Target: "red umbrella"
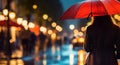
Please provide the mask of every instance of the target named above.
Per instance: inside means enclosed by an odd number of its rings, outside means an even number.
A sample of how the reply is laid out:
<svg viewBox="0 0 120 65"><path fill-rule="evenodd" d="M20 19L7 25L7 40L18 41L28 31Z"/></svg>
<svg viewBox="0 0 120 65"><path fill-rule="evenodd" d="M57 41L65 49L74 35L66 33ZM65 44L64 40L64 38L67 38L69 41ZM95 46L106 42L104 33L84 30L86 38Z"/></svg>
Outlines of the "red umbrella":
<svg viewBox="0 0 120 65"><path fill-rule="evenodd" d="M120 12L120 2L119 2L116 0L85 0L87 1L80 2L73 5L66 11L65 12L60 18L60 20L69 19L86 18L90 16L99 16L108 15L119 14Z"/></svg>
<svg viewBox="0 0 120 65"><path fill-rule="evenodd" d="M17 24L17 23L10 20L9 24L10 22L10 26L20 27L24 27L21 25ZM7 21L0 21L0 26L7 26Z"/></svg>

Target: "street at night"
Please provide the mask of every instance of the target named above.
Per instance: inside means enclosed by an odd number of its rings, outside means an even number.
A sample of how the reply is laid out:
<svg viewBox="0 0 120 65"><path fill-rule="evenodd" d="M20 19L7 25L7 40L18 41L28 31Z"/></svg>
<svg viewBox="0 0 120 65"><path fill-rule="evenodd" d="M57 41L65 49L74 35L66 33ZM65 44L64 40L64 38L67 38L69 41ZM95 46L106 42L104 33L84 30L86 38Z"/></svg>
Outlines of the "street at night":
<svg viewBox="0 0 120 65"><path fill-rule="evenodd" d="M120 65L120 0L0 0L0 65Z"/></svg>

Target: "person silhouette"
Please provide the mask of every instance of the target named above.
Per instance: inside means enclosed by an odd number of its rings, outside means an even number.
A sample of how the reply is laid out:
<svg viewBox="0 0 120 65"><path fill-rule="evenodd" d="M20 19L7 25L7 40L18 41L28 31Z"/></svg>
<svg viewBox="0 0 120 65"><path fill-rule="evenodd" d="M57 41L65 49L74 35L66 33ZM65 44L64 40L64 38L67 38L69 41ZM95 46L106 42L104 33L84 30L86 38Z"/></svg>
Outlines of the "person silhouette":
<svg viewBox="0 0 120 65"><path fill-rule="evenodd" d="M3 52L4 51L4 47L5 43L4 45L5 37L5 33L2 29L0 32L0 52Z"/></svg>
<svg viewBox="0 0 120 65"><path fill-rule="evenodd" d="M106 16L95 16L92 25L91 25L87 27L85 41L84 48L86 52L90 52L90 54L92 54L93 61L91 62L87 62L87 65L118 65L117 59L120 58L120 54L119 56L120 52L120 29L117 25L116 26L113 22L110 16L108 15L104 15ZM117 52L117 53L114 52L118 51Z"/></svg>
<svg viewBox="0 0 120 65"><path fill-rule="evenodd" d="M42 32L39 34L40 45L39 50L43 50L43 48L45 44L47 37L47 35Z"/></svg>

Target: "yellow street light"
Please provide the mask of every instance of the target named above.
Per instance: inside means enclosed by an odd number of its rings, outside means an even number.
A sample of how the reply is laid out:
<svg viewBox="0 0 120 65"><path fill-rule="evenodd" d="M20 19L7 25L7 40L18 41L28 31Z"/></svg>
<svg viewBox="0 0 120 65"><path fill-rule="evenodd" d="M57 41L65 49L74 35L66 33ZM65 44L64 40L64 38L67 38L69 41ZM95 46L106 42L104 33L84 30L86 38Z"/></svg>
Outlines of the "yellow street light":
<svg viewBox="0 0 120 65"><path fill-rule="evenodd" d="M23 18L17 18L17 22L18 24L22 24Z"/></svg>
<svg viewBox="0 0 120 65"><path fill-rule="evenodd" d="M22 25L25 26L27 25L28 21L27 20L23 20Z"/></svg>
<svg viewBox="0 0 120 65"><path fill-rule="evenodd" d="M28 22L27 20L24 20L23 19L22 24L27 31L28 29L28 24L27 26Z"/></svg>
<svg viewBox="0 0 120 65"><path fill-rule="evenodd" d="M37 9L38 6L35 4L33 5L33 9Z"/></svg>
<svg viewBox="0 0 120 65"><path fill-rule="evenodd" d="M8 9L3 9L3 13L6 17L8 14Z"/></svg>
<svg viewBox="0 0 120 65"><path fill-rule="evenodd" d="M43 14L43 19L46 20L48 19L48 15L47 14Z"/></svg>
<svg viewBox="0 0 120 65"><path fill-rule="evenodd" d="M16 16L15 12L9 12L8 9L3 9L3 14L6 16L9 14L10 19L14 19Z"/></svg>
<svg viewBox="0 0 120 65"><path fill-rule="evenodd" d="M85 40L82 36L81 38L78 38L78 42L83 43L85 42Z"/></svg>
<svg viewBox="0 0 120 65"><path fill-rule="evenodd" d="M61 32L63 30L61 26L57 25L56 28L57 31Z"/></svg>
<svg viewBox="0 0 120 65"><path fill-rule="evenodd" d="M41 26L40 29L41 32L46 33L47 32L47 28L43 26Z"/></svg>
<svg viewBox="0 0 120 65"><path fill-rule="evenodd" d="M76 29L72 32L74 32L74 34L78 34L79 33L78 29Z"/></svg>
<svg viewBox="0 0 120 65"><path fill-rule="evenodd" d="M0 21L5 20L5 16L0 14Z"/></svg>
<svg viewBox="0 0 120 65"><path fill-rule="evenodd" d="M83 36L84 34L84 33L80 31L79 34L79 36Z"/></svg>
<svg viewBox="0 0 120 65"><path fill-rule="evenodd" d="M15 12L10 12L9 15L10 19L15 19L16 15Z"/></svg>
<svg viewBox="0 0 120 65"><path fill-rule="evenodd" d="M56 22L54 22L50 25L53 27L56 27L57 23L56 25Z"/></svg>
<svg viewBox="0 0 120 65"><path fill-rule="evenodd" d="M50 35L54 32L52 30L48 30L48 34Z"/></svg>
<svg viewBox="0 0 120 65"><path fill-rule="evenodd" d="M54 40L56 39L56 33L52 33L51 35L51 39Z"/></svg>
<svg viewBox="0 0 120 65"><path fill-rule="evenodd" d="M29 22L28 27L30 28L34 28L35 26L35 24L31 22Z"/></svg>

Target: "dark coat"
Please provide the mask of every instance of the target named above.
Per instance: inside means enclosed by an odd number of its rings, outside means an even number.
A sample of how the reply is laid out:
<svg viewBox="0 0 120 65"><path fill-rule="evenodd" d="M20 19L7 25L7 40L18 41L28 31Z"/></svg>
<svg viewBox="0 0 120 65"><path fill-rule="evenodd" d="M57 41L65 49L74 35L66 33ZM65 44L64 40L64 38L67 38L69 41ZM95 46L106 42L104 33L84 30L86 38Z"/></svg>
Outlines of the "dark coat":
<svg viewBox="0 0 120 65"><path fill-rule="evenodd" d="M86 33L86 44L85 42L84 47L87 52L91 52L93 55L93 65L118 65L117 60L117 58L119 58L120 57L118 54L118 57L117 56L115 52L117 49L118 53L120 53L119 51L120 49L120 28L118 28L118 27L114 25L110 27L108 26L109 27L105 27L101 25L101 28L92 25L88 27Z"/></svg>

